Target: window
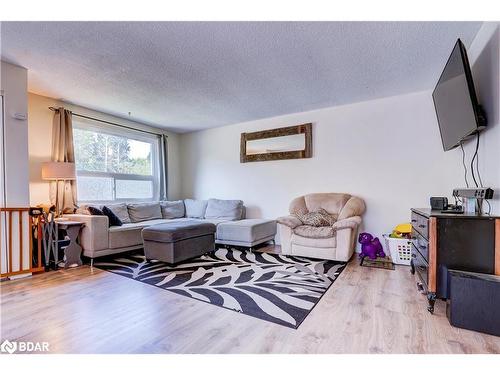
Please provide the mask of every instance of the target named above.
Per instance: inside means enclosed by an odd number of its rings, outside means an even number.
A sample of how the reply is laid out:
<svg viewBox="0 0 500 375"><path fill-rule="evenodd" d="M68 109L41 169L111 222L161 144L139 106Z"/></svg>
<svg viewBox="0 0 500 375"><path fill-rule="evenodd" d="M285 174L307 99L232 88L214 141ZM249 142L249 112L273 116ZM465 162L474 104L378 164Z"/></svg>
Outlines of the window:
<svg viewBox="0 0 500 375"><path fill-rule="evenodd" d="M73 134L77 175L78 202L149 200L159 200L159 140L157 136L118 128L111 126L96 126L74 117L73 126Z"/></svg>

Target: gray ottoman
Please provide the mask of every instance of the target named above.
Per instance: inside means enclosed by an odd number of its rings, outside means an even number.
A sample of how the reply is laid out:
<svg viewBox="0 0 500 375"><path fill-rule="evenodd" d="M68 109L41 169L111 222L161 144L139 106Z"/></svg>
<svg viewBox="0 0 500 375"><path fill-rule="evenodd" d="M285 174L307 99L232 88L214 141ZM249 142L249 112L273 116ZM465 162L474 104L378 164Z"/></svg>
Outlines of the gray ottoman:
<svg viewBox="0 0 500 375"><path fill-rule="evenodd" d="M185 260L202 255L207 252L215 250L215 246L214 241L216 228L215 224L194 220L176 222L152 225L143 229L142 234L145 256L147 260L154 259L173 264Z"/></svg>
<svg viewBox="0 0 500 375"><path fill-rule="evenodd" d="M276 220L260 219L243 219L245 220L229 221L220 223L217 227L217 234L216 243L225 245L242 246L251 248L262 243L274 240L276 233Z"/></svg>

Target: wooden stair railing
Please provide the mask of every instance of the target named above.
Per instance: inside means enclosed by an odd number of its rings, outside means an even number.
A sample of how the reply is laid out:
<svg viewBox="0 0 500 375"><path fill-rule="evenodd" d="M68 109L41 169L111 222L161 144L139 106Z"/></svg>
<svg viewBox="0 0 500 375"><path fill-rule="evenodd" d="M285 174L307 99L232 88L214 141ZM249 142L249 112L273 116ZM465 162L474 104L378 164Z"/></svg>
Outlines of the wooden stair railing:
<svg viewBox="0 0 500 375"><path fill-rule="evenodd" d="M17 207L15 208L0 208L0 277L3 278L30 273L39 272L44 270L42 259L42 252L41 231L37 223L37 260L35 265L33 262L32 229L33 221L29 214L29 208L22 207L22 208Z"/></svg>

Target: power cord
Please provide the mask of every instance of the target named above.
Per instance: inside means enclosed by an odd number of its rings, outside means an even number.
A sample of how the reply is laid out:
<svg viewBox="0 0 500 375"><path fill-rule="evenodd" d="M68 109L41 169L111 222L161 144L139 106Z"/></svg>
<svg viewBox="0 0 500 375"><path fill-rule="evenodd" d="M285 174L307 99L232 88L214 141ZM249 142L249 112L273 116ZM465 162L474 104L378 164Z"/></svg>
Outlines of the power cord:
<svg viewBox="0 0 500 375"><path fill-rule="evenodd" d="M476 146L475 153L472 160L471 161L471 167L473 166L474 158L476 161L476 171L478 179L480 184L479 186L482 187L484 186L482 180L479 169L479 154L480 134L478 131L476 134ZM484 199L478 199L477 201L477 205L479 212L479 213L483 213L482 206L482 202L485 201L488 205L488 211L487 215L489 215L490 217L491 211L491 206L488 200ZM477 181L475 180L474 180L476 184L477 187Z"/></svg>
<svg viewBox="0 0 500 375"><path fill-rule="evenodd" d="M471 172L474 183L476 187L479 187L479 185L475 177L474 168L474 161L476 158L478 153L479 145L479 133L477 133L477 138L475 152L471 160L471 165L470 163L471 168Z"/></svg>
<svg viewBox="0 0 500 375"><path fill-rule="evenodd" d="M487 215L490 216L491 216L491 206L490 202L486 199L484 201L486 202L488 206L488 210Z"/></svg>
<svg viewBox="0 0 500 375"><path fill-rule="evenodd" d="M478 151L479 147L479 142L480 134L478 131L477 136L477 149L476 154L477 152L476 161L476 168L477 174L481 188L482 187L484 186L482 182L482 180L479 169L479 155Z"/></svg>
<svg viewBox="0 0 500 375"><path fill-rule="evenodd" d="M462 142L461 140L460 145L462 152L462 162L464 169L464 177L467 189L468 187L469 189L469 185L467 177L467 166L465 160L466 162L466 156L465 151L463 147L463 140Z"/></svg>
<svg viewBox="0 0 500 375"><path fill-rule="evenodd" d="M479 152L480 138L480 134L478 131L476 134L476 145L474 153L470 163L470 166L472 178L476 187L484 187L479 168ZM470 188L467 176L468 172L466 161L466 155L465 150L463 146L463 141L461 141L460 146L462 153L462 163L464 170L464 178L467 188ZM476 203L478 208L479 212L482 212L482 201L486 202L488 206L488 211L486 214L490 216L491 214L491 206L490 202L486 199L478 199ZM463 200L460 198L458 200L463 206ZM455 197L455 201L458 199ZM476 174L477 176L478 179L476 179Z"/></svg>

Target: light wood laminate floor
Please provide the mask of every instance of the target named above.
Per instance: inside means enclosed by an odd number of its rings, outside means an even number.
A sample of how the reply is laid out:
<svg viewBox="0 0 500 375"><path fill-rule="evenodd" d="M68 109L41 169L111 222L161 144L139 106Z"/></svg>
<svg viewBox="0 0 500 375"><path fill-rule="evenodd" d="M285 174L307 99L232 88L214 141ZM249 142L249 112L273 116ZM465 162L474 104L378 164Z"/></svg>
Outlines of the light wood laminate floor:
<svg viewBox="0 0 500 375"><path fill-rule="evenodd" d="M446 319L444 302L437 300L435 315L430 315L426 309L426 298L416 291L414 276L410 275L408 267L399 266L393 271L360 267L354 258L297 330L264 321L179 295L89 266L41 274L30 278L1 283L1 339L27 341L49 341L51 353L500 353L500 338L452 327Z"/></svg>

